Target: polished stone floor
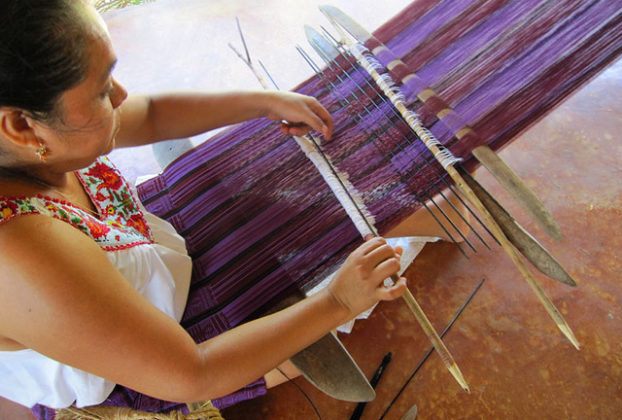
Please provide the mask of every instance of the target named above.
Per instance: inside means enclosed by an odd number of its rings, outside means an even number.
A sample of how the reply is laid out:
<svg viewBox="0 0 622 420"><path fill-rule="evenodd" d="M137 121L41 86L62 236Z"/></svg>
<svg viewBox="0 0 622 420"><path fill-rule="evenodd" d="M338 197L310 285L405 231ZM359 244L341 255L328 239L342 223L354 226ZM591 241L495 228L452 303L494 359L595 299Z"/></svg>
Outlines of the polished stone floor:
<svg viewBox="0 0 622 420"><path fill-rule="evenodd" d="M384 418L398 420L413 403L419 407L419 419L619 419L622 415L622 192L622 61L616 62L503 150L501 155L547 205L566 236L560 243L548 238L483 168L476 175L528 231L553 253L579 283L575 289L537 275L544 288L569 323L582 346L579 352L563 337L502 249L494 243L489 250L482 246L467 259L450 243L429 244L407 271L410 288L439 332L443 329L482 278L485 282L444 339L471 387L470 395L462 391L434 353L421 367ZM116 74L134 93L166 89L258 89L252 75L226 45L230 42L240 49L234 17L239 17L254 59L261 59L284 89L292 87L309 76L309 69L297 56L293 45L303 43L303 23L327 25L315 7L318 1L185 1L162 0L142 6L106 14L120 61ZM382 303L368 320L358 322L351 334L339 337L369 377L389 350L394 356L377 388L377 398L368 404L361 419L378 419L427 352L430 344L402 302ZM348 419L356 404L333 400L300 378L271 390L266 396L224 410L226 419L313 419L318 417L300 389L308 395L323 419ZM376 1L335 1L331 2L373 29L399 11L403 2L387 1L380 12ZM148 147L133 151L114 152L113 159L133 177L159 170Z"/></svg>

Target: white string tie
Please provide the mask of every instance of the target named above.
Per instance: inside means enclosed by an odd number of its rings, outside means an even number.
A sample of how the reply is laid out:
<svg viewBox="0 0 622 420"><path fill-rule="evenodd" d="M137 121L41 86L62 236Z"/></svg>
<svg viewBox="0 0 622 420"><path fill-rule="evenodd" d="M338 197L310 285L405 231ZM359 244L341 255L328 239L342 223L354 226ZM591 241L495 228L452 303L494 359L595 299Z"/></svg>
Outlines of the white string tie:
<svg viewBox="0 0 622 420"><path fill-rule="evenodd" d="M417 114L407 108L404 94L388 73L379 74L385 68L371 53L362 43L356 43L349 46L351 52L360 64L372 77L377 84L395 107L397 108L404 119L431 152L437 160L445 169L463 160L454 156L449 149L442 145L428 129L422 124Z"/></svg>

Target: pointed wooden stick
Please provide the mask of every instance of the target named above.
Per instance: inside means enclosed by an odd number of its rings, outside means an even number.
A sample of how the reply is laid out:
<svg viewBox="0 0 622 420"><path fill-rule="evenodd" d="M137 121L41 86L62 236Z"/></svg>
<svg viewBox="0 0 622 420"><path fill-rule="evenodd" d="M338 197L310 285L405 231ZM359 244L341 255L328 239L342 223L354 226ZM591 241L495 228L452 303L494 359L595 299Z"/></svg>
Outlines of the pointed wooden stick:
<svg viewBox="0 0 622 420"><path fill-rule="evenodd" d="M338 8L331 6L320 6L320 10L331 22L340 35L342 43L347 43L346 32L350 34L353 38L371 50L374 55L382 54L392 60L386 66L394 78L403 84L411 84L417 87L418 99L436 114L441 121L452 120L451 126L456 138L463 141L470 137L478 144L482 143L475 131L431 88L421 79L409 69L407 65L392 53L390 49L357 22ZM472 153L480 163L486 167L508 192L550 236L557 240L562 240L561 231L551 214L533 192L504 161L485 145L474 149Z"/></svg>
<svg viewBox="0 0 622 420"><path fill-rule="evenodd" d="M439 355L443 363L458 383L465 391L470 392L470 389L459 368L453 357L434 328L422 309L408 288L403 296L405 302L426 335ZM318 33L306 26L307 36L311 37L310 42L312 42L314 35ZM316 148L321 155L324 156L324 160L328 163L328 159L321 150L319 145L315 144ZM359 217L357 213L350 218L354 221ZM398 281L398 276L394 276L390 279L394 282ZM378 236L374 227L372 231L373 236ZM339 179L335 170L331 169L337 179ZM357 207L355 199L351 202ZM342 203L342 206L347 210L347 206ZM356 212L363 216L363 212L359 211ZM331 189L335 190L329 181ZM339 198L341 194L334 193ZM311 140L315 141L311 135ZM324 51L318 51L319 54ZM311 157L310 153L306 154ZM364 231L361 231L362 236Z"/></svg>
<svg viewBox="0 0 622 420"><path fill-rule="evenodd" d="M402 97L396 90L390 78L381 76L375 69L381 65L370 62L371 58L365 55L369 51L360 44L349 44L350 50L361 66L369 73L372 78L398 110L404 119L443 167L458 187L480 214L489 229L519 270L558 327L574 346L579 350L579 344L570 328L560 313L548 297L532 273L520 257L490 213L467 184L454 166L459 161L445 148L441 145L427 128L422 124L414 113L407 108Z"/></svg>
<svg viewBox="0 0 622 420"><path fill-rule="evenodd" d="M534 238L515 220L505 210L465 169L459 168L460 173L479 199L484 204L505 234L508 238L525 257L539 270L544 274L554 279L571 286L576 286L575 280L570 276L559 262Z"/></svg>

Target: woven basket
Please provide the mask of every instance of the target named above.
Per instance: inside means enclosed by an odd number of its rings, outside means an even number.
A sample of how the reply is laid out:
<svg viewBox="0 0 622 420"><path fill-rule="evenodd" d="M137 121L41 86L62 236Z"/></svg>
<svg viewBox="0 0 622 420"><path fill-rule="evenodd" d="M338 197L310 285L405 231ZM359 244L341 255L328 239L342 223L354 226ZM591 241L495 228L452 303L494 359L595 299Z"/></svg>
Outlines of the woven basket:
<svg viewBox="0 0 622 420"><path fill-rule="evenodd" d="M203 403L188 404L190 411L187 415L179 411L173 411L167 414L136 411L125 407L118 407L102 405L82 408L70 407L56 411L55 420L224 420L218 409L213 406L210 401Z"/></svg>

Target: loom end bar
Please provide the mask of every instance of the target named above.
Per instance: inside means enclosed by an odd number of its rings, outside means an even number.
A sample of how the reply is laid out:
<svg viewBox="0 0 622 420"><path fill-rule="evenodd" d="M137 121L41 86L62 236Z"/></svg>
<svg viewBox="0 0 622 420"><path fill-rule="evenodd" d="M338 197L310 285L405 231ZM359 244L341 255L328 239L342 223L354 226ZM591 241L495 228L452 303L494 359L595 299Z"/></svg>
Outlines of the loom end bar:
<svg viewBox="0 0 622 420"><path fill-rule="evenodd" d="M493 151L486 144L473 149L472 154L497 180L515 199L548 234L557 241L561 241L563 237L561 230L551 214L535 194L511 168Z"/></svg>

